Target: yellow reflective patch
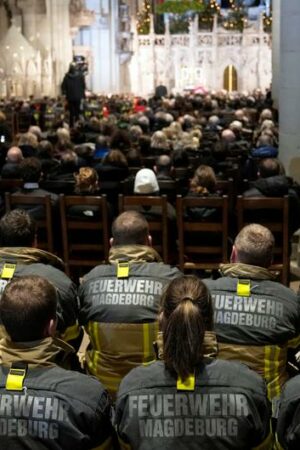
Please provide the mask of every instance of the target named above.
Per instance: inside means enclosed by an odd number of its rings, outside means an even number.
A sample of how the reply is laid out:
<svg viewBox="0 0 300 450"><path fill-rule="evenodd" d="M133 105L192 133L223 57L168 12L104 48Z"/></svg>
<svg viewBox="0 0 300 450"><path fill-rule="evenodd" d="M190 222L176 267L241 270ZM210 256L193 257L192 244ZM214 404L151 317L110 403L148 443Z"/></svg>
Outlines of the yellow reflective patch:
<svg viewBox="0 0 300 450"><path fill-rule="evenodd" d="M194 375L189 375L184 381L180 378L182 377L178 377L177 382L177 390L183 390L194 391L195 387L195 375L193 374Z"/></svg>
<svg viewBox="0 0 300 450"><path fill-rule="evenodd" d="M6 384L6 390L21 391L23 390L23 382L26 375L26 370L24 369L15 368L11 368L7 377Z"/></svg>
<svg viewBox="0 0 300 450"><path fill-rule="evenodd" d="M15 270L16 270L16 265L14 264L4 264L1 275L1 278L5 279L9 279L13 278Z"/></svg>
<svg viewBox="0 0 300 450"><path fill-rule="evenodd" d="M249 297L251 292L251 284L250 280L238 280L237 287L237 294L240 296L245 296Z"/></svg>
<svg viewBox="0 0 300 450"><path fill-rule="evenodd" d="M117 268L117 278L128 278L129 274L129 263L127 262L119 262Z"/></svg>

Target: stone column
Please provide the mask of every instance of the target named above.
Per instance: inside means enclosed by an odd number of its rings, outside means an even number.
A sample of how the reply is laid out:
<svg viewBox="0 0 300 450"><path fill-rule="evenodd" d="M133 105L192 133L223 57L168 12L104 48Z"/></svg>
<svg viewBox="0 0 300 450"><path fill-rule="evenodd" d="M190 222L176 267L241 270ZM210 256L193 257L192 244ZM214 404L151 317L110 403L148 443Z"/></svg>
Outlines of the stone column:
<svg viewBox="0 0 300 450"><path fill-rule="evenodd" d="M280 0L273 0L273 10L272 33L272 96L274 100L274 107L278 109L279 95L279 85L280 65L279 60L280 62Z"/></svg>
<svg viewBox="0 0 300 450"><path fill-rule="evenodd" d="M279 128L280 132L279 147L279 157L283 163L288 174L292 176L300 183L300 93L299 84L300 62L300 35L299 31L300 19L300 4L299 0L280 1L280 48L279 81Z"/></svg>
<svg viewBox="0 0 300 450"><path fill-rule="evenodd" d="M46 0L46 10L50 31L50 52L54 67L53 79L54 85L54 90L56 94L60 93L60 87L63 77L67 70L72 60L72 44L70 23L69 4L69 0Z"/></svg>
<svg viewBox="0 0 300 450"><path fill-rule="evenodd" d="M37 20L36 15L37 0L18 0L17 5L22 12L22 33L28 41L32 44L36 37L36 24Z"/></svg>

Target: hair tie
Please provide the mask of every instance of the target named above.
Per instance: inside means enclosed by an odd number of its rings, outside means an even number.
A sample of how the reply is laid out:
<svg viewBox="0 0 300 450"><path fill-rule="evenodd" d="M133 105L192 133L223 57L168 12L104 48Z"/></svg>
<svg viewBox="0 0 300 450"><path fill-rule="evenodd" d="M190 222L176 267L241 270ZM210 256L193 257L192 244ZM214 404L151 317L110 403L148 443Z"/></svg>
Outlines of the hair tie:
<svg viewBox="0 0 300 450"><path fill-rule="evenodd" d="M194 299L190 296L186 296L181 300L184 301L192 301L193 303Z"/></svg>

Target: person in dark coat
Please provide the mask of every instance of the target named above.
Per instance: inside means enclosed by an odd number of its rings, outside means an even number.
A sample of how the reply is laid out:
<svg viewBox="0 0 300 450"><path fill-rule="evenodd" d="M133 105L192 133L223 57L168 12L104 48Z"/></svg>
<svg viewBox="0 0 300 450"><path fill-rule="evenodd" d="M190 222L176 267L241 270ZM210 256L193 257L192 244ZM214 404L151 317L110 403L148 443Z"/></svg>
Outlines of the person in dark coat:
<svg viewBox="0 0 300 450"><path fill-rule="evenodd" d="M259 178L251 184L250 188L242 194L246 197L282 197L286 195L289 197L289 227L290 235L300 227L300 199L297 192L297 187L291 178L284 174L284 169L280 161L275 158L265 158L260 161L257 174Z"/></svg>
<svg viewBox="0 0 300 450"><path fill-rule="evenodd" d="M68 71L64 77L63 81L61 86L62 92L66 97L68 103L68 107L70 115L70 127L74 127L74 122L79 119L80 111L80 105L82 100L85 96L85 81L83 73L77 69L75 64L71 63Z"/></svg>
<svg viewBox="0 0 300 450"><path fill-rule="evenodd" d="M6 158L6 161L1 170L1 178L17 179L20 178L20 164L23 159L22 151L19 147L13 146L8 150Z"/></svg>

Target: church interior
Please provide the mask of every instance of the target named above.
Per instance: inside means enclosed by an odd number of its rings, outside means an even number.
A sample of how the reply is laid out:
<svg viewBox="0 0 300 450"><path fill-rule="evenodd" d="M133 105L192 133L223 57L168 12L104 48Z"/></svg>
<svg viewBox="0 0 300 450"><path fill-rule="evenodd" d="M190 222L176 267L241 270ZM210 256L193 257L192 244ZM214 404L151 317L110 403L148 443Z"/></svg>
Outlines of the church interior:
<svg viewBox="0 0 300 450"><path fill-rule="evenodd" d="M242 360L266 380L267 400L262 401L253 416L270 415L278 427L278 449L300 448L286 443L289 430L281 415L287 405L280 395L288 377L297 379L299 371L300 211L300 98L298 75L300 67L300 0L0 0L0 295L9 302L10 287L24 276L24 293L32 281L32 302L43 278L55 285L58 308L38 339L56 337L74 348L69 368L98 377L108 394L107 404L116 407L116 423L106 441L98 438L79 448L120 449L193 448L190 435L208 444L201 448L248 448L238 431L249 425L251 418L230 427L227 411L240 418L251 412L256 399L246 404L256 388L246 392L255 377L236 392L228 380L228 398L218 384L216 400L204 396L196 373L205 366L205 384L212 369L206 363L206 339L217 327L215 347L223 359ZM30 430L22 423L9 435L1 425L2 417L11 409L1 403L2 390L1 379L2 352L10 348L9 362L16 360L15 343L10 332L9 317L0 297L0 439L8 445L11 436L56 442L60 435L49 428ZM252 448L275 449L263 417L259 417ZM152 393L151 364L156 357L163 363L158 384ZM25 333L17 343L30 350L34 334ZM57 424L73 407L57 406ZM54 410L53 403L48 410L41 417L46 423ZM207 443L212 436L223 441L222 447ZM205 293L195 297L189 282ZM243 444L237 447L229 439L237 435ZM289 362L286 348L292 348L297 350ZM32 409L33 419L43 409L41 405ZM92 417L107 410L103 402ZM197 388L202 400L191 400ZM263 397L259 381L256 395ZM27 315L25 305L19 323ZM205 415L207 422L195 422ZM135 366L133 380L128 374ZM201 348L194 345L199 336ZM294 442L297 432L288 437ZM179 392L183 400L175 400ZM183 444L177 447L181 435Z"/></svg>

